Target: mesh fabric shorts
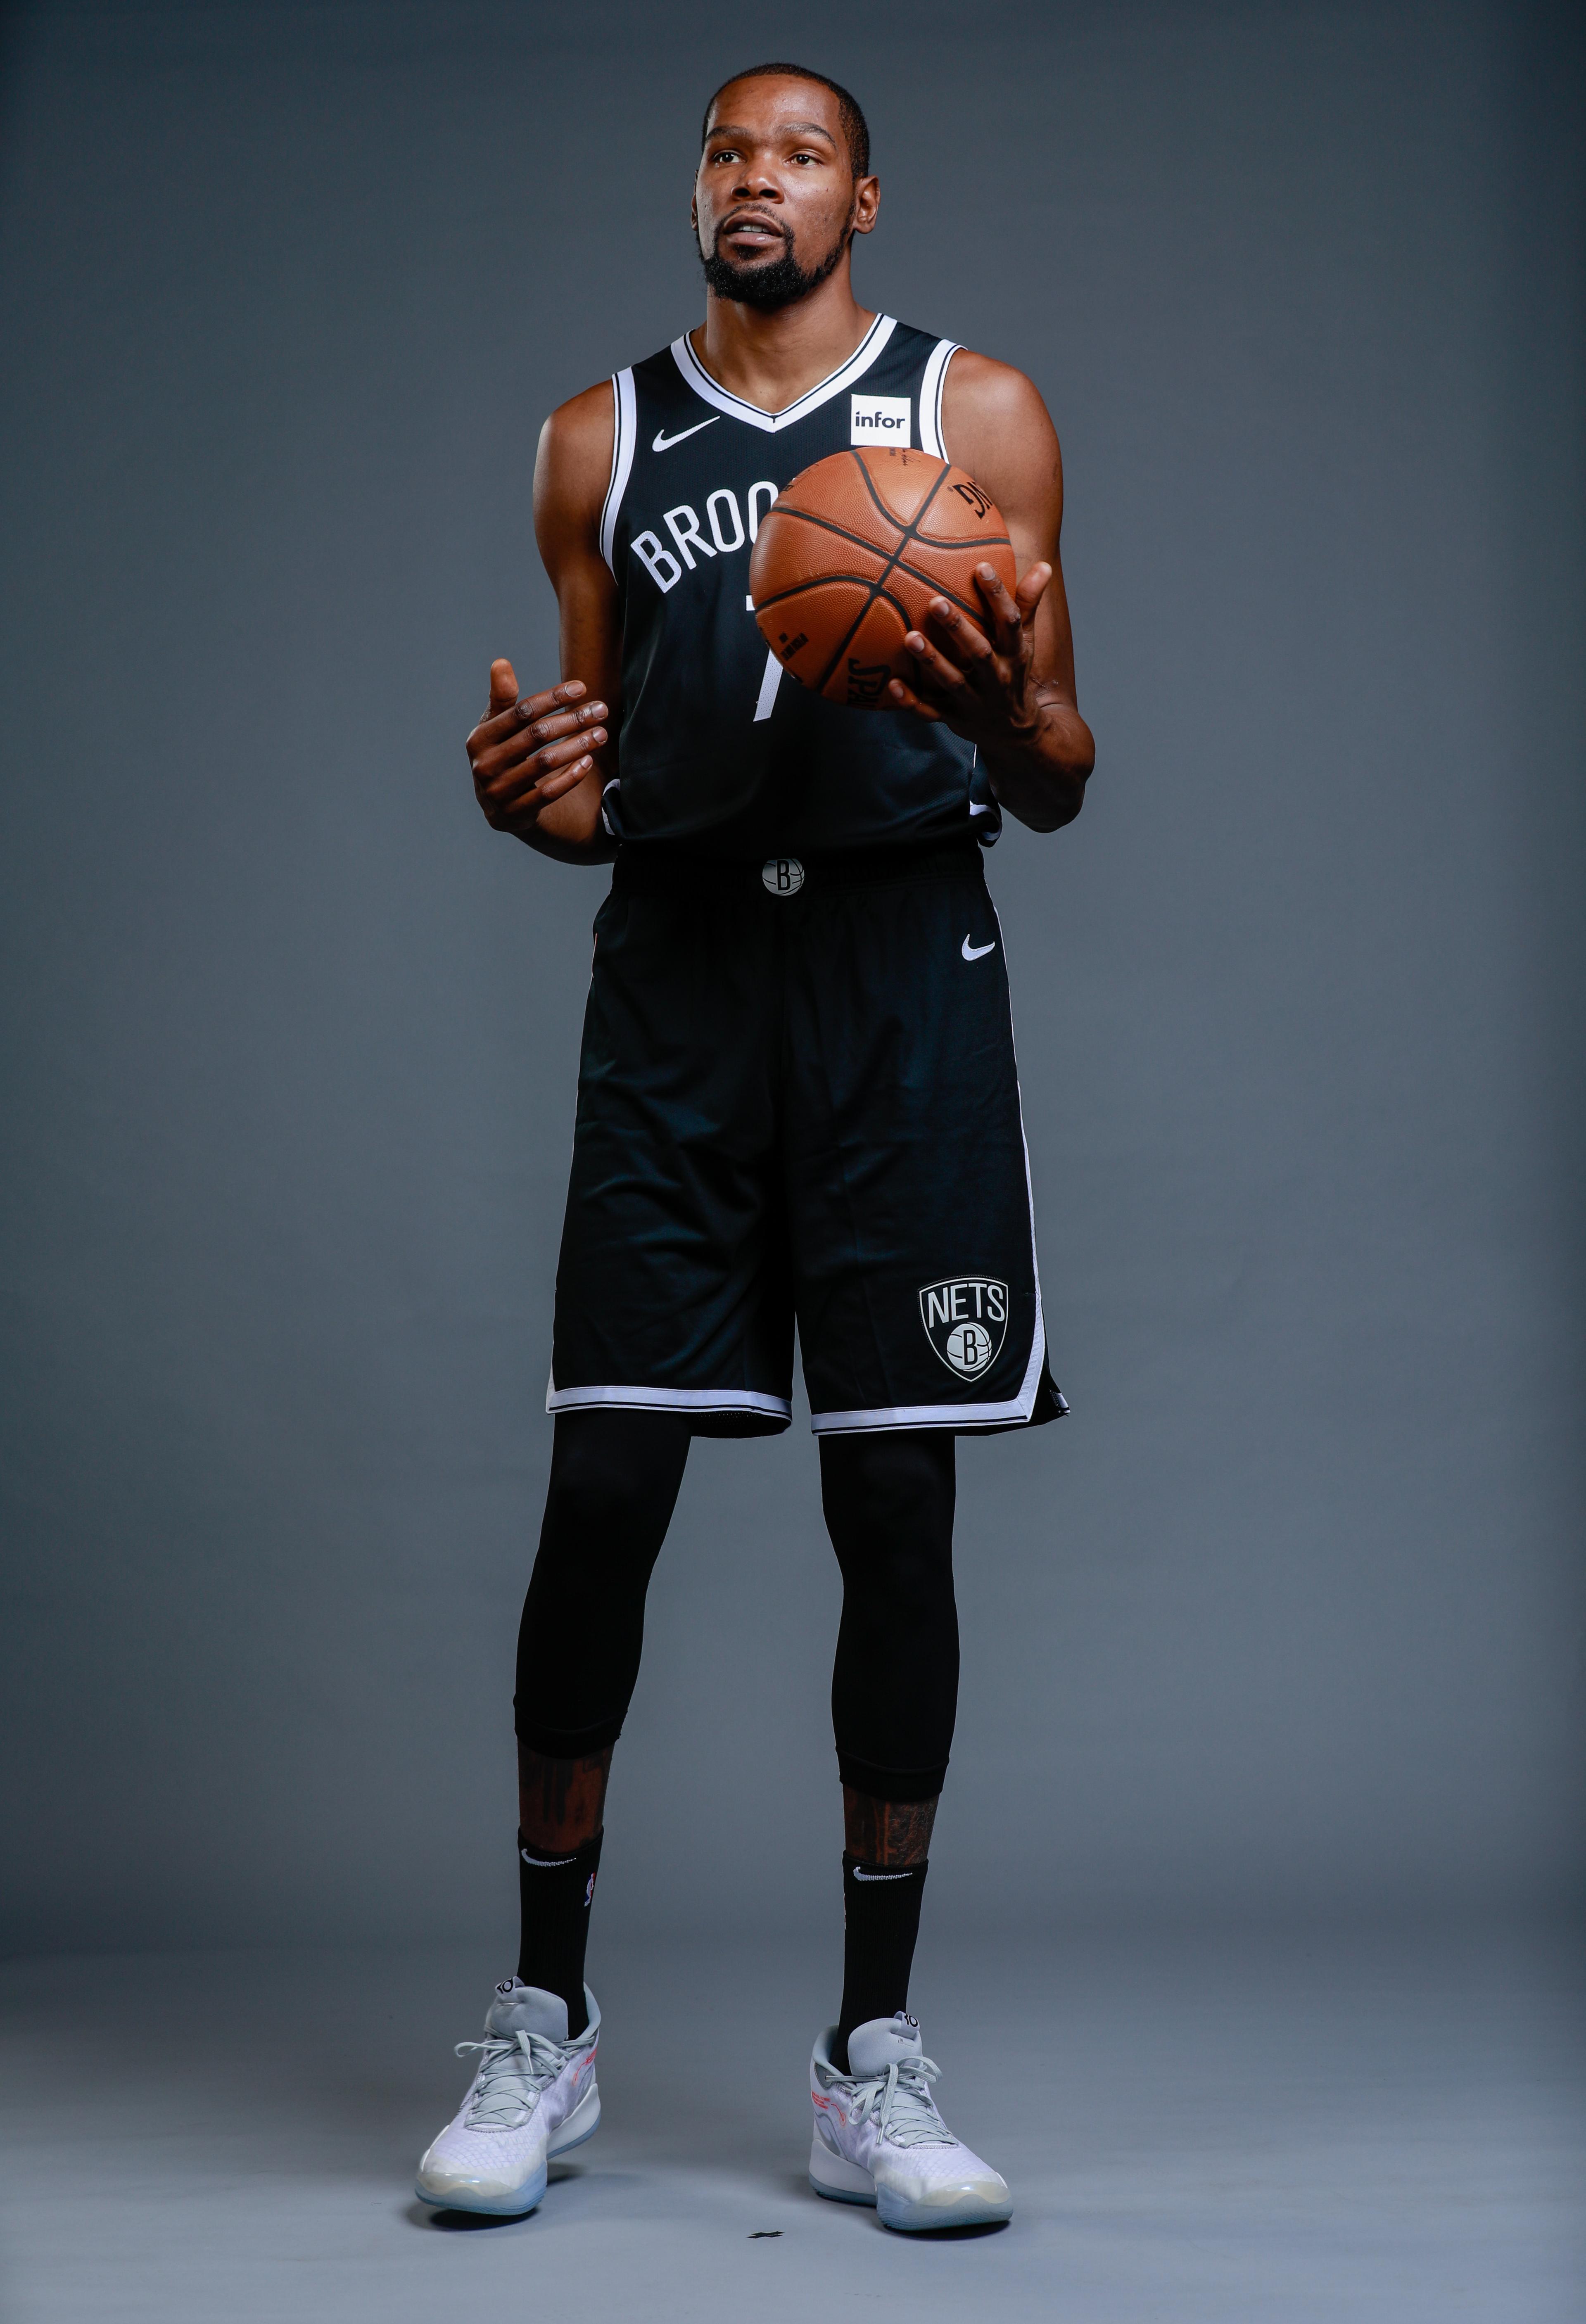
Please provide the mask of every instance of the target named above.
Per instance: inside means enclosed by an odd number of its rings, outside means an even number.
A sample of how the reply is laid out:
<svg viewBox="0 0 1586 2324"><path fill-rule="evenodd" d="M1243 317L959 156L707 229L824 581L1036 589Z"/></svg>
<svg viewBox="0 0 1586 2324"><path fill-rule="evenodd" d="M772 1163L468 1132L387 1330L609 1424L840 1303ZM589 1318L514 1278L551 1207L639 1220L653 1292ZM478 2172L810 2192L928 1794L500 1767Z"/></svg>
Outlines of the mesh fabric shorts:
<svg viewBox="0 0 1586 2324"><path fill-rule="evenodd" d="M815 1429L824 1433L927 1426L974 1433L1047 1420L1066 1408L1047 1372L1028 1172L1000 929L974 843L745 866L624 848L600 913L583 1043L574 1157L559 1261L549 1410L616 1406L685 1414L699 1434L771 1433L789 1423L796 1324Z"/></svg>

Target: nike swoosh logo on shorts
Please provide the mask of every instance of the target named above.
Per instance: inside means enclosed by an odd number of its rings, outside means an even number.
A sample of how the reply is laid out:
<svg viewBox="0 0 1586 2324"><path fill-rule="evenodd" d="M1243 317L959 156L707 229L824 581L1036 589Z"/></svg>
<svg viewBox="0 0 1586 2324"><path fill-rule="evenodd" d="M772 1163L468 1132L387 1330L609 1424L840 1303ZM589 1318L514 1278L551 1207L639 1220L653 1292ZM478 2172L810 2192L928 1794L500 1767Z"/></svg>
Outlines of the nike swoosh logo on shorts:
<svg viewBox="0 0 1586 2324"><path fill-rule="evenodd" d="M855 1866L853 1877L857 1881L878 1881L897 1880L911 1877L910 1871L868 1873Z"/></svg>
<svg viewBox="0 0 1586 2324"><path fill-rule="evenodd" d="M989 954L996 948L995 940L982 946L972 946L969 936L966 934L961 948L962 957L967 962L972 962Z"/></svg>
<svg viewBox="0 0 1586 2324"><path fill-rule="evenodd" d="M658 431L653 440L652 451L656 453L664 452L710 425L715 424L716 416L669 438L663 431Z"/></svg>

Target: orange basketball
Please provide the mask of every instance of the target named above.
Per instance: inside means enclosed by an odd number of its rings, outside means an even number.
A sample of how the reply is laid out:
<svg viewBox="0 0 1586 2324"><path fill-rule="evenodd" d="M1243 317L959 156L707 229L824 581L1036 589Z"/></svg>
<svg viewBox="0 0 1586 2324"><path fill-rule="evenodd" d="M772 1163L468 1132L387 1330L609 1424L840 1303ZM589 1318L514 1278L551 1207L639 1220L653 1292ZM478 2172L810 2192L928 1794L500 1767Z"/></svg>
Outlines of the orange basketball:
<svg viewBox="0 0 1586 2324"><path fill-rule="evenodd" d="M988 495L960 468L921 450L868 448L840 451L808 466L781 493L760 524L748 573L756 621L767 644L793 677L828 699L861 707L878 706L890 678L909 678L913 665L902 641L910 628L928 633L925 612L932 596L945 597L983 628L986 610L973 574L982 561L993 564L1010 594L1018 577L1006 522Z"/></svg>

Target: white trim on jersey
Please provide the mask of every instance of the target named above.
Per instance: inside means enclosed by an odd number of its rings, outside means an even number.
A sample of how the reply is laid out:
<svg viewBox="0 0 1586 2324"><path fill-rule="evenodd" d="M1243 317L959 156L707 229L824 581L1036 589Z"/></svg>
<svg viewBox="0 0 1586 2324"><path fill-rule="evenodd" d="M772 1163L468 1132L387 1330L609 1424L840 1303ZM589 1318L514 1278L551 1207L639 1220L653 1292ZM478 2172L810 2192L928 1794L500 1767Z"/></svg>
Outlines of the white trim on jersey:
<svg viewBox="0 0 1586 2324"><path fill-rule="evenodd" d="M757 699L752 723L761 723L770 718L773 712L783 667L772 649L768 651L767 662Z"/></svg>
<svg viewBox="0 0 1586 2324"><path fill-rule="evenodd" d="M862 341L844 364L785 410L774 415L721 387L700 364L686 333L672 343L670 351L687 386L715 409L766 432L777 432L801 420L861 377L881 355L897 327L895 318L878 315Z"/></svg>
<svg viewBox="0 0 1586 2324"><path fill-rule="evenodd" d="M926 364L918 393L921 448L939 457L948 457L942 438L942 400L946 368L954 354L960 351L958 344L944 339L939 341Z"/></svg>
<svg viewBox="0 0 1586 2324"><path fill-rule="evenodd" d="M613 439L612 470L601 518L599 542L601 555L614 574L614 532L622 501L631 475L636 446L636 393L632 368L613 374Z"/></svg>
<svg viewBox="0 0 1586 2324"><path fill-rule="evenodd" d="M599 1386L557 1389L553 1379L548 1388L547 1412L596 1407L730 1414L749 1413L786 1420L791 1419L790 1400L749 1390L673 1389L645 1386Z"/></svg>

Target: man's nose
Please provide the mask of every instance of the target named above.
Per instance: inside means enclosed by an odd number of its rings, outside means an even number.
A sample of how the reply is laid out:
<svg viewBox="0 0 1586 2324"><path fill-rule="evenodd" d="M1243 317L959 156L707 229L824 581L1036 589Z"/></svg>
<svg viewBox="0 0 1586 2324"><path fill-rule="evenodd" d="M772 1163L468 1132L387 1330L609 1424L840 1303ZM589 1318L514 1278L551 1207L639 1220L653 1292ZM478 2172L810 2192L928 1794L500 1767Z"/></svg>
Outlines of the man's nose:
<svg viewBox="0 0 1586 2324"><path fill-rule="evenodd" d="M774 180L763 171L746 168L742 172L733 188L733 198L776 201L783 198L781 190Z"/></svg>

